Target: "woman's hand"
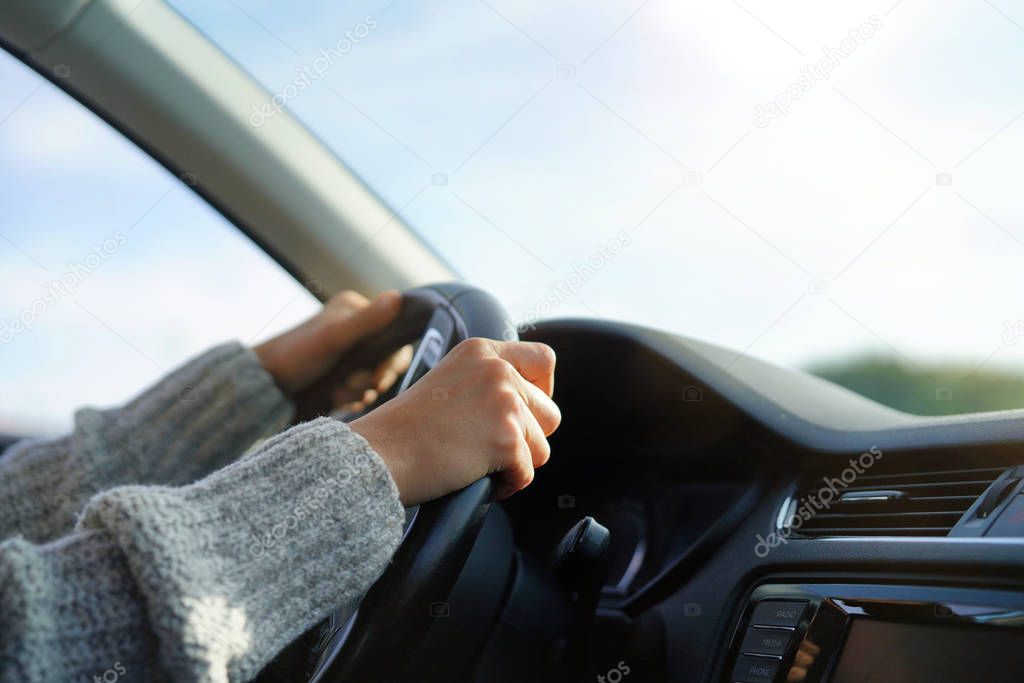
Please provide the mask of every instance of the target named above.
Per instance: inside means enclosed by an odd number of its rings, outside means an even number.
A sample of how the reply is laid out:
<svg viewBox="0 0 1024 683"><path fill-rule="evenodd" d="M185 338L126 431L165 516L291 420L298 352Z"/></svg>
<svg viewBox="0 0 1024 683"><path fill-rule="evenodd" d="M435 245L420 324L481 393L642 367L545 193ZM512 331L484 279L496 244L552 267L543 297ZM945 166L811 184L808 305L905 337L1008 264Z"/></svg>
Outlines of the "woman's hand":
<svg viewBox="0 0 1024 683"><path fill-rule="evenodd" d="M330 299L318 314L296 327L255 347L254 351L263 366L287 395L293 396L312 384L328 371L361 339L384 328L394 320L401 308L401 294L390 289L378 295L372 302L355 291L344 291ZM380 392L384 391L394 383L411 361L411 349L407 346L375 368L354 373L334 394L334 407L354 403L356 408L371 404Z"/></svg>
<svg viewBox="0 0 1024 683"><path fill-rule="evenodd" d="M349 424L352 430L363 436L385 461L398 486L403 504L408 506L431 500L464 487L490 473L501 473L499 495L502 499L529 485L536 469L548 460L551 451L546 437L558 427L562 415L552 399L555 362L554 351L546 345L532 342L503 342L474 338L461 342L422 378L403 393Z"/></svg>

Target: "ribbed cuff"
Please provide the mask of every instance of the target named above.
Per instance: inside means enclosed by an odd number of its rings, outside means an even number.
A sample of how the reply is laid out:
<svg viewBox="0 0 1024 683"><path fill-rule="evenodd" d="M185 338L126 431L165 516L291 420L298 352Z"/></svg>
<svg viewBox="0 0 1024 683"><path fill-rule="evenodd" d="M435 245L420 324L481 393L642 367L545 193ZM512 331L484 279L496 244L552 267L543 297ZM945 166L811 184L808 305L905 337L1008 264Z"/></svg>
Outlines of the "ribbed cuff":
<svg viewBox="0 0 1024 683"><path fill-rule="evenodd" d="M235 342L217 346L182 366L122 408L109 410L82 409L76 413L75 446L90 470L85 479L98 491L115 485L135 483L185 484L237 458L259 438L282 428L292 416L293 407L261 365L253 350Z"/></svg>
<svg viewBox="0 0 1024 683"><path fill-rule="evenodd" d="M136 590L124 556L107 534L89 530L43 546L35 546L21 539L13 539L0 545L0 603L4 608L0 617L0 633L0 680L36 681L59 680L90 681L110 670L121 675L130 674L132 680L155 680L156 641L148 627L144 603ZM16 676L8 680L7 674L16 672Z"/></svg>
<svg viewBox="0 0 1024 683"><path fill-rule="evenodd" d="M161 658L171 670L206 680L247 680L281 649L340 604L357 600L381 573L401 539L404 516L397 489L384 463L362 438L338 421L323 418L298 426L265 442L257 452L184 488L124 487L102 494L90 502L79 521L80 528L104 529L122 550L147 605L151 623L159 635Z"/></svg>

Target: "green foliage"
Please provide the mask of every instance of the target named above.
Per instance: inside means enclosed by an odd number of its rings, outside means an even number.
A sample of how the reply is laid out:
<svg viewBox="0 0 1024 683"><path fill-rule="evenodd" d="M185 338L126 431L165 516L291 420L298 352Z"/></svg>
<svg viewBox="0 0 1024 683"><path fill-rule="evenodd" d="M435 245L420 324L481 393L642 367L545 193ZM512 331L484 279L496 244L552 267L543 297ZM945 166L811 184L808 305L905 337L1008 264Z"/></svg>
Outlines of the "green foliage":
<svg viewBox="0 0 1024 683"><path fill-rule="evenodd" d="M848 359L821 363L807 368L808 372L831 381L883 404L911 414L924 415L943 415L991 411L1024 407L1024 375L1012 371L967 364L946 364L936 365L914 364L879 355L865 354Z"/></svg>

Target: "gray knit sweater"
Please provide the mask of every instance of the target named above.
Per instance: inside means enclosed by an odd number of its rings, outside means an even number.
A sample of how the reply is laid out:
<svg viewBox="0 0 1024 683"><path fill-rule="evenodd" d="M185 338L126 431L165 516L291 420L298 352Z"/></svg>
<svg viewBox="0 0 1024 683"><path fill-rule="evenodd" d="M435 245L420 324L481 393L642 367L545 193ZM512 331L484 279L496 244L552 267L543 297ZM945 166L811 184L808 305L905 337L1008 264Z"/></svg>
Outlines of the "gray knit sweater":
<svg viewBox="0 0 1024 683"><path fill-rule="evenodd" d="M396 487L384 463L365 441L340 422L322 418L279 433L240 458L256 440L283 427L293 409L248 348L229 343L196 358L120 409L78 411L73 434L56 440L18 443L0 458L0 552L0 682L105 681L242 681L250 679L283 647L339 605L351 608L383 570L401 539L403 512Z"/></svg>

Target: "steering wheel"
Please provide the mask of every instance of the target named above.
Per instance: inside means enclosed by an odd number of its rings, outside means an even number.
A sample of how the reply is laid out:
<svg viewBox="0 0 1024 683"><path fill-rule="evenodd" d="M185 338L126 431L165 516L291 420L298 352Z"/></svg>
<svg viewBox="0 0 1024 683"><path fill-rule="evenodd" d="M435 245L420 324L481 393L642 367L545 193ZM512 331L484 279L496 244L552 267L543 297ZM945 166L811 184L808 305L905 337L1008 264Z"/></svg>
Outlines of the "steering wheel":
<svg viewBox="0 0 1024 683"><path fill-rule="evenodd" d="M356 612L342 623L343 617L336 613L319 629L316 659L308 678L309 683L391 681L398 680L407 661L400 653L411 644L420 642L435 619L435 606L446 600L474 544L494 495L492 479L483 478L463 489L420 506L411 516L400 546L389 566L363 599ZM472 336L507 340L517 338L501 305L491 295L459 283L444 283L404 291L401 314L387 329L362 341L330 373L298 399L300 420L329 411L331 389L355 370L374 366L400 347L421 338L410 365L397 389L402 392L431 368L457 343Z"/></svg>

